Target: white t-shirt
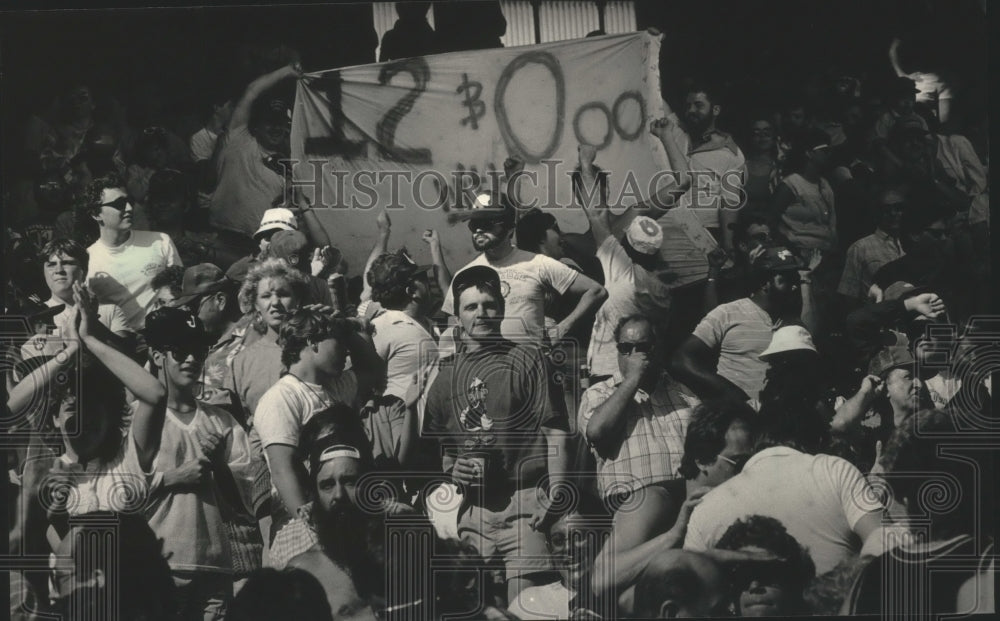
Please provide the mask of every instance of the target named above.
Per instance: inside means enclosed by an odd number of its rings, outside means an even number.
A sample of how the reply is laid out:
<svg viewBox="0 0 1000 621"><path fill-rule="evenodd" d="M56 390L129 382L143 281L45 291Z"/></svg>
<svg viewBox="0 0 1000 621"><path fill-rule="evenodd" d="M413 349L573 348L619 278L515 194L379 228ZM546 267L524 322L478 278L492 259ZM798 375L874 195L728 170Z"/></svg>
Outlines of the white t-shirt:
<svg viewBox="0 0 1000 621"><path fill-rule="evenodd" d="M596 315L587 355L587 364L592 375L613 375L619 371L616 344L614 338L614 331L619 321L623 318L637 313L639 309L636 303L635 266L621 245L613 236L609 236L597 249L596 256L602 265L608 298L599 309Z"/></svg>
<svg viewBox="0 0 1000 621"><path fill-rule="evenodd" d="M283 375L261 398L254 413L254 427L260 436L262 447L266 449L269 445L280 444L298 447L302 426L311 419L314 413L326 408L335 401L341 401L350 405L356 405L358 388L355 374L348 369L334 383L329 389L320 385L302 381L290 374Z"/></svg>
<svg viewBox="0 0 1000 621"><path fill-rule="evenodd" d="M508 608L508 612L514 615L517 619L534 620L548 620L569 619L569 602L573 593L560 582L556 582L546 585L526 588L517 595Z"/></svg>
<svg viewBox="0 0 1000 621"><path fill-rule="evenodd" d="M218 183L212 197L210 216L212 226L221 229L251 235L255 232L265 211L272 207L273 200L282 194L284 187L283 177L263 163L272 155L264 150L245 126L230 129L222 138L225 142L221 148L217 162Z"/></svg>
<svg viewBox="0 0 1000 621"><path fill-rule="evenodd" d="M710 491L692 513L683 548L698 551L713 548L729 527L738 520L755 514L778 519L799 543L807 549L815 564L817 575L825 573L842 561L858 555L862 544L852 530L858 521L868 513L882 510L883 506L875 500L877 496L858 469L844 459L828 455L809 455L787 447L772 447L755 454L746 464L741 473Z"/></svg>
<svg viewBox="0 0 1000 621"><path fill-rule="evenodd" d="M402 311L396 310L384 310L371 321L375 329L373 337L376 352L387 363L387 385L385 394L404 399L412 381L414 374L425 369L438 360L437 341L422 325Z"/></svg>
<svg viewBox="0 0 1000 621"><path fill-rule="evenodd" d="M196 486L156 493L146 513L151 528L164 542L163 550L170 566L173 570L194 571L232 572L232 561L228 535L220 510L221 498L214 478L208 476ZM236 483L243 505L232 508L246 514L252 506L253 472L251 468L251 451L249 436L229 413L218 407L201 402L189 424L184 424L170 407L166 412L159 451L154 461L154 470L162 473L180 466L201 454L198 438L199 433L213 432L222 434L225 448L222 453Z"/></svg>
<svg viewBox="0 0 1000 621"><path fill-rule="evenodd" d="M115 304L121 308L131 330L138 331L144 327L145 314L152 309L155 296L151 283L156 274L168 266L183 265L173 242L167 234L158 232L133 230L125 243L112 248L100 239L88 248L89 257L88 286L102 304Z"/></svg>
<svg viewBox="0 0 1000 621"><path fill-rule="evenodd" d="M507 257L496 263L489 261L485 254L481 254L463 268L458 273L474 265L486 265L497 271L501 281L502 294L505 301L505 316L501 326L502 335L506 338L524 340L525 335L541 342L545 340L544 321L545 292L549 290L563 296L579 275L575 270L552 258L515 248ZM441 309L448 314L454 314L454 305L450 286Z"/></svg>
<svg viewBox="0 0 1000 621"><path fill-rule="evenodd" d="M66 333L66 324L70 317L72 308L68 307L53 317L53 323L57 326L46 335L38 334L31 337L21 348L22 359L43 355L56 355L63 347L61 336ZM123 336L130 331L123 312L116 304L98 304L98 320L111 332L119 336ZM50 308L64 303L56 298L51 298L44 303Z"/></svg>
<svg viewBox="0 0 1000 621"><path fill-rule="evenodd" d="M143 472L139 461L134 439L130 430L125 436L120 451L110 463L102 464L95 460L88 461L84 467L75 463L64 453L59 458L63 468L76 471L71 475L73 491L69 494L66 506L67 513L72 516L101 511L124 512L135 512L141 509L146 502L151 486L155 486L158 478L162 476Z"/></svg>

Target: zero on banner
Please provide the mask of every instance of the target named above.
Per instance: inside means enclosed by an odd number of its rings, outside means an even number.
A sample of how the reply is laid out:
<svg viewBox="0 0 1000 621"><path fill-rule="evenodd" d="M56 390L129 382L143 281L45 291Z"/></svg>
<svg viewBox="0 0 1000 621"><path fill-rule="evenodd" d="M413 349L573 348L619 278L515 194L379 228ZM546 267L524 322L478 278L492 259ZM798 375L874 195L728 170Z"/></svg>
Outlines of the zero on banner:
<svg viewBox="0 0 1000 621"><path fill-rule="evenodd" d="M583 144L590 144L582 134L580 126L580 120L584 113L592 109L599 110L603 113L607 129L605 135L600 144L594 145L598 151L607 147L611 142L616 127L611 121L611 112L607 106L600 102L594 101L581 105L574 116L573 125L574 134L578 143Z"/></svg>
<svg viewBox="0 0 1000 621"><path fill-rule="evenodd" d="M623 140L632 141L638 138L642 133L646 116L646 110L644 98L640 92L632 90L624 92L620 95L616 99L612 107L612 121L616 131ZM621 107L627 100L633 100L637 102L639 107L639 121L634 131L626 131L621 124Z"/></svg>
<svg viewBox="0 0 1000 621"><path fill-rule="evenodd" d="M494 108L499 129L509 150L526 163L535 164L552 155L559 145L564 125L565 81L558 60L549 52L533 51L520 55L505 67L496 85L494 101ZM504 98L508 87L515 73L530 63L537 63L549 70L555 82L556 96L555 108L556 114L556 127L546 147L539 153L531 153L515 134L506 113Z"/></svg>
<svg viewBox="0 0 1000 621"><path fill-rule="evenodd" d="M403 148L395 145L395 134L401 120L411 111L420 94L424 92L430 77L430 69L426 60L422 57L415 57L385 64L379 74L379 83L386 86L394 76L402 72L408 73L414 78L414 85L383 117L376 125L376 138L379 145L379 152L384 160L415 164L429 164L433 162L430 148Z"/></svg>

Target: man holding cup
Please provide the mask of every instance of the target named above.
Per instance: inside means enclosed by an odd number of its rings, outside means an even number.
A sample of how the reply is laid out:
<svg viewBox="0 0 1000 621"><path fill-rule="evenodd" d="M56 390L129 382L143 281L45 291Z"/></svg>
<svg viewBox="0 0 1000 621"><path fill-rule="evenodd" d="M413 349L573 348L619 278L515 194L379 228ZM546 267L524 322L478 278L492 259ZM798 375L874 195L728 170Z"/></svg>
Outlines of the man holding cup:
<svg viewBox="0 0 1000 621"><path fill-rule="evenodd" d="M570 460L567 416L549 363L536 344L510 342L501 336L500 326L504 316L504 300L498 273L488 266L472 266L456 275L451 287L455 315L459 318L460 344L457 353L441 360L439 372L428 392L422 435L440 441L444 468L464 495L458 518L458 534L487 560L499 559L504 563L508 600L512 600L524 588L553 582L543 532L568 506L564 475Z"/></svg>

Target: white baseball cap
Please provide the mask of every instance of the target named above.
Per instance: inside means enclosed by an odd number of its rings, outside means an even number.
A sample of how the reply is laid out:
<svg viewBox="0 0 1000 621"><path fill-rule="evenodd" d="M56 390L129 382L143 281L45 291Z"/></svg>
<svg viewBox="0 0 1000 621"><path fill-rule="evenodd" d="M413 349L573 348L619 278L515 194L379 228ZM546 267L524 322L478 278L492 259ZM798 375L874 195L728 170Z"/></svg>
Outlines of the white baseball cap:
<svg viewBox="0 0 1000 621"><path fill-rule="evenodd" d="M264 233L271 231L282 230L298 230L298 223L294 214L290 209L278 207L266 210L263 214L259 228L253 235L253 239L256 240Z"/></svg>
<svg viewBox="0 0 1000 621"><path fill-rule="evenodd" d="M759 355L760 360L765 360L772 355L785 352L800 350L817 351L815 347L810 333L804 327L797 325L783 327L774 332L770 345Z"/></svg>
<svg viewBox="0 0 1000 621"><path fill-rule="evenodd" d="M656 221L646 216L637 216L631 222L626 231L626 238L633 249L640 253L647 255L652 255L657 254L663 242L663 234L662 229Z"/></svg>

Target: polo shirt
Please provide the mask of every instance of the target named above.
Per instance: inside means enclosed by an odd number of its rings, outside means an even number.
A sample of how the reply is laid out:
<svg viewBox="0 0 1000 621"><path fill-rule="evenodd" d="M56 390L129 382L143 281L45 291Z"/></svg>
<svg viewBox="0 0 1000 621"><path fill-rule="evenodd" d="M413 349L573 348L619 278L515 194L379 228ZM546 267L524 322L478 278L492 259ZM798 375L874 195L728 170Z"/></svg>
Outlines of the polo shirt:
<svg viewBox="0 0 1000 621"><path fill-rule="evenodd" d="M884 508L860 471L849 462L841 458L823 454L809 455L788 447L780 446L761 450L748 460L741 473L711 490L692 512L683 548L698 551L713 548L729 527L738 520L753 515L772 517L780 521L800 544L808 550L816 567L816 574L820 575L832 569L842 561L858 555L862 544L853 530L858 521L867 514Z"/></svg>
<svg viewBox="0 0 1000 621"><path fill-rule="evenodd" d="M864 298L874 281L874 275L882 266L899 258L905 254L898 240L880 229L876 229L874 233L860 239L852 244L847 251L845 267L838 288L838 293L855 299Z"/></svg>
<svg viewBox="0 0 1000 621"><path fill-rule="evenodd" d="M632 492L649 485L678 477L677 471L684 453L684 442L693 407L698 404L697 398L687 393L683 386L664 374L651 395L639 390L627 406L624 436L612 458L604 458L592 449L597 461L597 478L599 488L604 496ZM581 399L578 427L584 435L594 412L618 390L624 378L617 371L612 378L596 384L587 389Z"/></svg>
<svg viewBox="0 0 1000 621"><path fill-rule="evenodd" d="M768 314L749 298L743 298L732 302L720 305L708 313L696 327L693 334L719 355L716 372L743 390L750 399L756 399L764 384L764 379L768 364L758 357L769 346L774 331L783 325L782 321L773 322Z"/></svg>
<svg viewBox="0 0 1000 621"><path fill-rule="evenodd" d="M744 154L729 134L716 130L710 132L699 138L697 144L678 126L674 135L678 145L687 155L690 169L702 173L693 176L691 188L679 199L678 206L691 209L706 228L719 228L720 224L718 210L720 205L735 209L741 205L740 191L746 176L746 162ZM711 207L697 207L698 202L704 203L711 202L715 204ZM700 195L699 199L694 198L696 193Z"/></svg>

